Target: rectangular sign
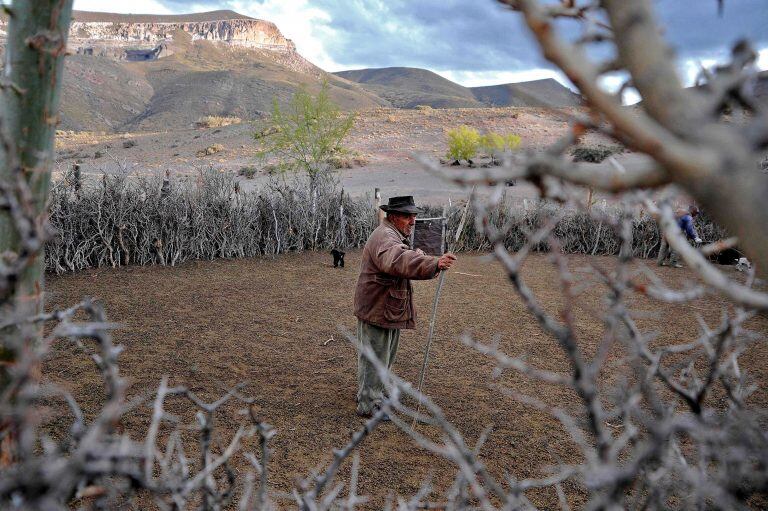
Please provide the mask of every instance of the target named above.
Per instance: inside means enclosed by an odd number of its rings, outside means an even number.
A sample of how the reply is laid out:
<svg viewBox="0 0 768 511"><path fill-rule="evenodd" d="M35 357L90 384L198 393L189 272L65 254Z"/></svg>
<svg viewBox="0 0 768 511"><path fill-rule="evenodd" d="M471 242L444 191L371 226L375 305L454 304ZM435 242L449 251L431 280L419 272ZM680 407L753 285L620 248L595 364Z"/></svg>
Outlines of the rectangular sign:
<svg viewBox="0 0 768 511"><path fill-rule="evenodd" d="M414 229L413 240L413 249L419 248L429 255L442 256L445 250L446 226L446 218L442 217L437 218L417 218Z"/></svg>

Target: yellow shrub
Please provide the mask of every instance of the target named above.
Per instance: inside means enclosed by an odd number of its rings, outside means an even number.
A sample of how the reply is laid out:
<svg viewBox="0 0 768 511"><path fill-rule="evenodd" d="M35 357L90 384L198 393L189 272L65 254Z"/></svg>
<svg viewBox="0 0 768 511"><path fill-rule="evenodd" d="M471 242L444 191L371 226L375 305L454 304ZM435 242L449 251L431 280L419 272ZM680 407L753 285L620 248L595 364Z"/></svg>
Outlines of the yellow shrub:
<svg viewBox="0 0 768 511"><path fill-rule="evenodd" d="M471 160L477 153L481 138L477 130L462 124L459 128L448 130L447 135L449 147L447 157L455 160Z"/></svg>
<svg viewBox="0 0 768 511"><path fill-rule="evenodd" d="M239 124L243 121L238 117L207 116L199 118L195 125L200 128L217 128L235 124Z"/></svg>

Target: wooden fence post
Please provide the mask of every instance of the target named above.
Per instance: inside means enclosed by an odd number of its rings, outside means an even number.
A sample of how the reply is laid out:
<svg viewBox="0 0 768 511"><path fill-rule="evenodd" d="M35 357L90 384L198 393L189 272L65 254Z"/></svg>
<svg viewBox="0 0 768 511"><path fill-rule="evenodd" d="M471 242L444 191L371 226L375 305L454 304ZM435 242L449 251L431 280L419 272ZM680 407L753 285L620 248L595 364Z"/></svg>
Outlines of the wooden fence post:
<svg viewBox="0 0 768 511"><path fill-rule="evenodd" d="M385 217L384 211L380 209L381 203L381 193L379 188L375 188L374 192L376 212L379 226L383 221Z"/></svg>

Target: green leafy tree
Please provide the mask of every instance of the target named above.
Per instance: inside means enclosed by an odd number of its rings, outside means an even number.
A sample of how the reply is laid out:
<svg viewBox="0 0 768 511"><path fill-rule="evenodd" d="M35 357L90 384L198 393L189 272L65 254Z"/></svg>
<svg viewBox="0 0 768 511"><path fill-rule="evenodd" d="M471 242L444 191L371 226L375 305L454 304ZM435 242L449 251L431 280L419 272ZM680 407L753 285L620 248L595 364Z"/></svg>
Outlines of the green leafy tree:
<svg viewBox="0 0 768 511"><path fill-rule="evenodd" d="M505 149L512 151L518 148L521 143L521 136L514 134L506 134L504 138Z"/></svg>
<svg viewBox="0 0 768 511"><path fill-rule="evenodd" d="M505 150L506 141L505 137L494 132L489 132L481 137L481 145L483 149L489 152L499 152Z"/></svg>
<svg viewBox="0 0 768 511"><path fill-rule="evenodd" d="M480 145L485 153L490 157L492 161L495 161L496 156L504 151L506 145L506 141L504 137L494 132L489 132L481 136L480 141Z"/></svg>
<svg viewBox="0 0 768 511"><path fill-rule="evenodd" d="M355 122L355 114L344 114L329 96L327 83L323 83L318 95L313 95L304 88L300 88L294 96L289 106L284 109L274 100L272 119L272 127L255 134L254 138L261 140L260 156L276 155L279 159L279 167L284 170L301 170L307 173L312 184L323 170L328 168L327 162L332 157L344 151L342 143Z"/></svg>
<svg viewBox="0 0 768 511"><path fill-rule="evenodd" d="M448 158L456 160L470 160L475 157L480 146L481 137L477 130L465 125L463 125L455 129L449 130L447 134L449 148L447 154Z"/></svg>
<svg viewBox="0 0 768 511"><path fill-rule="evenodd" d="M521 143L521 139L518 135L512 134L503 135L493 132L488 132L480 137L480 141L479 144L485 154L486 154L491 158L492 162L496 161L497 156L505 151L511 151L516 149Z"/></svg>

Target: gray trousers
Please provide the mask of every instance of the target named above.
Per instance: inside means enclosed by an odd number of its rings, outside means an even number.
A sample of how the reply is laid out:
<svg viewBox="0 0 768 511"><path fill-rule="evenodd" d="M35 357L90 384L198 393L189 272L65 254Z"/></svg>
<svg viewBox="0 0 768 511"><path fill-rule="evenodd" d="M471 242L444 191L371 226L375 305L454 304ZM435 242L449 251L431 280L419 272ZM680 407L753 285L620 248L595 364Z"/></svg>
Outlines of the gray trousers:
<svg viewBox="0 0 768 511"><path fill-rule="evenodd" d="M357 331L358 342L371 348L381 362L385 367L390 368L394 363L398 347L400 335L400 329L386 329L358 320ZM358 357L358 379L357 402L357 414L366 415L371 413L376 404L384 399L384 386L373 365L360 353Z"/></svg>
<svg viewBox="0 0 768 511"><path fill-rule="evenodd" d="M662 234L661 240L661 244L658 255L657 260L657 264L660 266L664 265L669 258L671 265L679 265L677 255L672 249L663 235Z"/></svg>

